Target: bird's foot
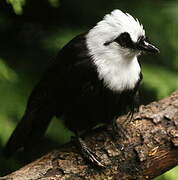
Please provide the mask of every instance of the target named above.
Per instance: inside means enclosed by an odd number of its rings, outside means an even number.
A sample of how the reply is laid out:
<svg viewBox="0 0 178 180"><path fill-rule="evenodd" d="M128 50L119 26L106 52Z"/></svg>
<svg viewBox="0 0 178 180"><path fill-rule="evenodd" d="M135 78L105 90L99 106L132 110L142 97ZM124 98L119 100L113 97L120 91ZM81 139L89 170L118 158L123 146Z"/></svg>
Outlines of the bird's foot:
<svg viewBox="0 0 178 180"><path fill-rule="evenodd" d="M103 168L105 167L101 162L100 158L93 152L92 151L86 144L84 140L82 138L78 137L75 139L78 147L84 158L94 165L101 168L101 167Z"/></svg>
<svg viewBox="0 0 178 180"><path fill-rule="evenodd" d="M117 123L117 119L114 119L112 123L112 130L111 135L115 145L117 149L121 151L125 149L123 148L125 148L123 144L118 143L118 140L125 140L129 139L129 137L128 133L126 129L125 123L123 124Z"/></svg>
<svg viewBox="0 0 178 180"><path fill-rule="evenodd" d="M128 137L128 133L125 127L125 124L123 124L117 123L117 121L115 118L112 123L112 130L113 138L116 139L121 138L125 139L126 138L127 140Z"/></svg>

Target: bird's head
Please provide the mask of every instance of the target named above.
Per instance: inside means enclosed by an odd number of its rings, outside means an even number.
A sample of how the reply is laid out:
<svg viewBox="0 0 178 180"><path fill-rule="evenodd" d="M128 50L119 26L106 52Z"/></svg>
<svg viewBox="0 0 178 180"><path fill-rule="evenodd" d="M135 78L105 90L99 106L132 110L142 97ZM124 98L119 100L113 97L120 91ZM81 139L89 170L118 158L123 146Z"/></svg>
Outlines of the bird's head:
<svg viewBox="0 0 178 180"><path fill-rule="evenodd" d="M120 10L115 10L108 14L104 17L102 21L98 22L96 26L90 30L88 34L87 35L87 45L90 51L90 53L95 59L98 58L105 58L109 57L113 59L115 56L115 59L120 58L132 59L134 57L139 55L142 51L155 53L159 52L158 48L157 48L149 42L147 37L145 35L145 31L142 24L138 21L138 19L133 18L130 14L126 13L124 13Z"/></svg>

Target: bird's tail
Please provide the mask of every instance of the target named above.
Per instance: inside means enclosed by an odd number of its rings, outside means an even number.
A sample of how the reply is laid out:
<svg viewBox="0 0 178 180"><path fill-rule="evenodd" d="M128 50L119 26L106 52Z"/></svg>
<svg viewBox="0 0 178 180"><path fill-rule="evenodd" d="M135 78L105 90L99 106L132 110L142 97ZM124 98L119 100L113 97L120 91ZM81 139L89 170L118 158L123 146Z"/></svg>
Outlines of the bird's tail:
<svg viewBox="0 0 178 180"><path fill-rule="evenodd" d="M24 148L30 144L32 144L41 138L44 134L49 124L53 114L48 111L40 110L38 108L37 112L36 110L31 112L26 112L22 119L17 126L9 139L5 147L4 152L5 157L7 157L7 158L13 155L18 149L23 148Z"/></svg>

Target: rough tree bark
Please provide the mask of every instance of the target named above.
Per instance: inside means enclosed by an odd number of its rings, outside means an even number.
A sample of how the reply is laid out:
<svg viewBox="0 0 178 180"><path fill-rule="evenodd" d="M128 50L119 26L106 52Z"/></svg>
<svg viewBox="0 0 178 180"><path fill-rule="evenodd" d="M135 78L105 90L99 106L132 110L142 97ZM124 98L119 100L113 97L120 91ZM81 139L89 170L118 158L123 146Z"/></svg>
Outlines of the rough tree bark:
<svg viewBox="0 0 178 180"><path fill-rule="evenodd" d="M78 152L73 143L70 143L59 149L53 151L37 160L10 174L0 179L23 180L35 180L39 179L46 180L84 180L82 179L91 180L128 180L139 179L137 180L151 179L170 169L178 164L178 90L171 95L171 96L157 102L154 102L146 106L141 106L139 112L134 114L134 121L129 124L126 128L127 132L127 138L121 137L114 141L112 136L110 124L107 128L101 128L85 136L85 140L90 148L100 157L102 158L102 162L106 167L100 169L92 166L84 160ZM118 119L120 123L126 120L127 116L123 116Z"/></svg>

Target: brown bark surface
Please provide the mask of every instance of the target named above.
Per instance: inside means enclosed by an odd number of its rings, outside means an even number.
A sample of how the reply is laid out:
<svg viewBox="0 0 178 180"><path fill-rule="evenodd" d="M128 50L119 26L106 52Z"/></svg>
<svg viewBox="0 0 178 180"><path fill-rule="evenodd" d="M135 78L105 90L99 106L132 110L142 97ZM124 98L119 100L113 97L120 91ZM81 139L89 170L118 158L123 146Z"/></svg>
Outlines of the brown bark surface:
<svg viewBox="0 0 178 180"><path fill-rule="evenodd" d="M105 128L100 128L89 134L84 137L87 144L102 160L105 167L100 169L92 166L83 159L73 143L70 143L59 149L53 151L37 160L10 174L0 179L23 180L35 180L39 179L44 180L109 180L128 180L139 179L137 180L151 179L165 172L178 164L178 90L171 95L171 96L157 102L154 102L146 106L141 106L139 112L134 114L133 121L126 127L127 133L127 138L121 137L114 141L112 137L112 130L110 125ZM118 119L118 124L126 120L127 116L123 116Z"/></svg>

